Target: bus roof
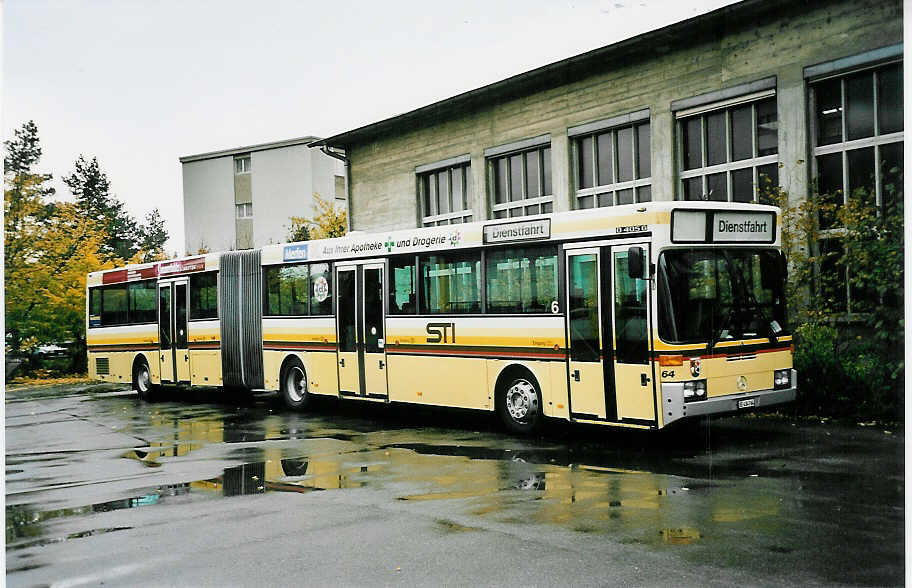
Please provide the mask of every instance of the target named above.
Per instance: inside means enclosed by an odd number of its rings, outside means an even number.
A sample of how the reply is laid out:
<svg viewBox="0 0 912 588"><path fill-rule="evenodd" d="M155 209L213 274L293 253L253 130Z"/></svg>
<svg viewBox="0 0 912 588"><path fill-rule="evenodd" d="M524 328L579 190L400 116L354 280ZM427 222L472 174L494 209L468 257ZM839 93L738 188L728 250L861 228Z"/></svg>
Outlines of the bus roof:
<svg viewBox="0 0 912 588"><path fill-rule="evenodd" d="M261 248L263 265L294 262L343 260L444 250L458 250L498 244L532 244L540 242L594 238L647 236L658 233L669 235L673 210L757 213L773 213L778 218L778 207L757 204L698 201L662 201L552 213L514 218L494 219L462 224L368 232L354 231L344 237L311 241L267 245ZM122 268L93 272L88 275L88 285L92 286L218 269L219 253L208 253L153 263L128 265ZM763 242L768 245L777 240L774 227L772 241Z"/></svg>

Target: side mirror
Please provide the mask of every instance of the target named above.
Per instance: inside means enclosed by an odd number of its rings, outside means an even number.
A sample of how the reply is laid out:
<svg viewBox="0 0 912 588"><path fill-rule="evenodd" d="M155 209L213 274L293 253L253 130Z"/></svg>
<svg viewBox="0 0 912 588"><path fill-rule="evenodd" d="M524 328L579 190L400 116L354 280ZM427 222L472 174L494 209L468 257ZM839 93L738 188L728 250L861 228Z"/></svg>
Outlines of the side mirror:
<svg viewBox="0 0 912 588"><path fill-rule="evenodd" d="M645 279L644 273L645 263L645 257L644 248L637 246L633 246L628 249L628 277L635 279Z"/></svg>

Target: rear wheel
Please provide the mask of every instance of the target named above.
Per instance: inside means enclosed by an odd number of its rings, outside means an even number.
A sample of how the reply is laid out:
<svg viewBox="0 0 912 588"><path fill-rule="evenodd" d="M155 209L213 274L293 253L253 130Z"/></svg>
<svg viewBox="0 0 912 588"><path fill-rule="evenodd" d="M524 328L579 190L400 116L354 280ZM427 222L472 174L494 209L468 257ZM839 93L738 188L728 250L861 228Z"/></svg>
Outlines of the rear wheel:
<svg viewBox="0 0 912 588"><path fill-rule="evenodd" d="M498 409L501 418L508 430L520 434L531 434L541 427L543 420L541 394L535 379L527 375L516 375L507 378L499 390Z"/></svg>
<svg viewBox="0 0 912 588"><path fill-rule="evenodd" d="M133 388L137 391L138 395L142 400L149 401L153 399L157 388L151 381L151 371L145 359L139 359L134 363L133 372Z"/></svg>
<svg viewBox="0 0 912 588"><path fill-rule="evenodd" d="M289 408L296 409L302 409L308 405L310 398L308 390L306 375L304 368L299 360L293 359L288 362L282 371L280 392L284 402Z"/></svg>

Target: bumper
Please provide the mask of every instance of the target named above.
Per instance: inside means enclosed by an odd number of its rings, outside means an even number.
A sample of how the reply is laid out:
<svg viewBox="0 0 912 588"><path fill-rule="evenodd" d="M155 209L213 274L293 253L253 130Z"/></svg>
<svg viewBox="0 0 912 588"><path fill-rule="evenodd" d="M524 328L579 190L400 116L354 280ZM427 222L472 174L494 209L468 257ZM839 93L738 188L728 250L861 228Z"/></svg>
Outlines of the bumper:
<svg viewBox="0 0 912 588"><path fill-rule="evenodd" d="M797 370L792 370L792 387L778 390L764 390L742 393L710 398L702 401L685 402L683 394L683 383L662 383L662 406L665 426L678 420L691 417L736 412L750 410L786 403L795 400L797 388ZM751 399L755 400L749 408L739 407L739 402Z"/></svg>

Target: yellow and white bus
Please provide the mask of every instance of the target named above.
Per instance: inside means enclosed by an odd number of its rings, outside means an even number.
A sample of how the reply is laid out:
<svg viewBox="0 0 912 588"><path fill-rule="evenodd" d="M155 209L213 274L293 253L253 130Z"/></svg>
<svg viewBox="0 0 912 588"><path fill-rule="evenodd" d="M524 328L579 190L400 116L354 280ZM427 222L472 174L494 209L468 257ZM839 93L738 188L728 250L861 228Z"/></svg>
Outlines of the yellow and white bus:
<svg viewBox="0 0 912 588"><path fill-rule="evenodd" d="M792 401L796 394L797 374L792 368L792 338L785 318L785 262L779 250L778 209L769 206L710 202L656 202L370 234L353 232L342 238L266 246L260 249L212 254L91 273L87 285L87 334L90 376L109 382L129 382L146 399L161 385L278 391L288 406L303 409L313 396L330 396L369 402L418 404L496 411L512 432L535 431L545 418L656 430L684 418L746 410Z"/></svg>

